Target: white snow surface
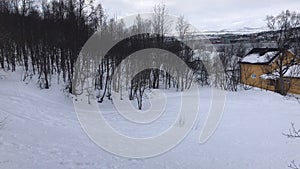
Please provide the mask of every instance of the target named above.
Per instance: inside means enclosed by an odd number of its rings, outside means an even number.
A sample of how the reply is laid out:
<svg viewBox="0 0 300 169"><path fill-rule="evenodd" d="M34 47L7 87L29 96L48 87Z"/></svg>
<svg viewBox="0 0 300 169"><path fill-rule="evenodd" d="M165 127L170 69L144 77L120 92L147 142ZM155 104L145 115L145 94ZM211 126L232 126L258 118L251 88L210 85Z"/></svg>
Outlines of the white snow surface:
<svg viewBox="0 0 300 169"><path fill-rule="evenodd" d="M298 65L296 65L290 66L284 76L287 77L289 77L300 78L300 64Z"/></svg>
<svg viewBox="0 0 300 169"><path fill-rule="evenodd" d="M300 78L300 65L293 65L289 67L288 68L285 74L284 73L284 77L296 78ZM270 74L264 74L260 76L261 78L266 79L278 79L279 77L279 70L277 70ZM286 68L285 66L284 68Z"/></svg>
<svg viewBox="0 0 300 169"><path fill-rule="evenodd" d="M278 75L274 73L275 74L264 74L260 76L262 79L273 79L274 80L279 78L279 76Z"/></svg>
<svg viewBox="0 0 300 169"><path fill-rule="evenodd" d="M263 55L260 55L257 53L250 54L243 58L242 61L242 62L249 63L265 63L270 61L270 59L271 59L277 54L279 53L277 52L267 52Z"/></svg>
<svg viewBox="0 0 300 169"><path fill-rule="evenodd" d="M201 111L194 127L185 140L171 151L153 158L141 159L131 159L115 156L103 150L94 144L82 130L73 107L72 99L64 94L61 85L55 85L56 80L52 79L52 87L48 90L41 90L37 88L34 80L26 85L21 80L20 72L14 73L0 71L0 119L6 119L4 128L0 129L0 169L7 169L138 169L151 169L155 168L170 169L207 169L211 168L234 169L265 169L269 168L276 169L288 168L288 164L293 160L300 163L300 140L294 139L289 139L281 134L288 131L292 120L300 129L300 105L296 100L258 89L227 93L226 105L221 123L213 136L204 144L199 144L198 139L209 109L210 101L210 88L200 88L200 99ZM106 110L105 116L113 127L127 134L141 137L153 135L166 129L174 119L178 98L180 94L173 91L167 91L168 99L168 112L153 126L145 127L141 130L138 126L130 124L113 110L112 102L106 102L100 105Z"/></svg>

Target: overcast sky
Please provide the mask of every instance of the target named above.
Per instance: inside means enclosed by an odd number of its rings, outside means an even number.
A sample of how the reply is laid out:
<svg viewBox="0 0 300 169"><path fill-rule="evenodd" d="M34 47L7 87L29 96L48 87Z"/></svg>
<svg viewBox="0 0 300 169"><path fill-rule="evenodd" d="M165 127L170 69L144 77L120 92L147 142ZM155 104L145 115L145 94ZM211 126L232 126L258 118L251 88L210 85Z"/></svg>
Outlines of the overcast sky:
<svg viewBox="0 0 300 169"><path fill-rule="evenodd" d="M271 14L274 15L279 14L283 10L288 9L299 12L300 6L300 0L167 0L163 1L165 3L168 9L168 13L174 15L184 15L192 25L201 30L220 30L225 29L234 30L245 27L257 28L266 26L264 20L266 16ZM153 11L153 6L162 2L161 0L99 0L102 4L108 14L112 16L115 14L120 17L140 13Z"/></svg>

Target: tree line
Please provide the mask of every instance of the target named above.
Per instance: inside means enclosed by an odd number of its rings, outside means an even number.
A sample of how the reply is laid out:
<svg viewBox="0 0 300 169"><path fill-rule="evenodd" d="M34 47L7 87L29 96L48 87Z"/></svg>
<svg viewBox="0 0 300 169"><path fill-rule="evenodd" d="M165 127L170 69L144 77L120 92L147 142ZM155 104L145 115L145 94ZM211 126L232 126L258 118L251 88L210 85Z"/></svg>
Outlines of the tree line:
<svg viewBox="0 0 300 169"><path fill-rule="evenodd" d="M212 46L207 46L199 40L194 40L193 32L183 16L179 17L175 24L176 37L167 36L173 31L168 20L168 13L164 4L154 5L152 18L144 19L139 15L135 18L133 27L126 27L124 21L107 17L101 4L97 4L92 0L52 0L48 1L22 0L0 0L0 69L15 71L18 65L24 66L23 81L37 74L40 88L48 89L51 85L53 75L58 75L58 82L62 80L65 84L67 91L75 95L80 94L85 86L75 89L83 83L87 77L82 77L74 72L77 59L81 52L84 45L92 35L99 39L108 37L114 41L121 41L107 53L101 62L90 64L87 56L80 66L88 71L92 69L95 76L93 83L88 87L91 93L95 92L99 102L103 102L105 98L111 99L112 91L120 92L120 100L127 94L130 100L137 99L140 110L145 89L174 88L178 91L188 90L194 80L202 85L209 85L231 91L237 91L240 84L240 74L239 61L247 52L245 44L222 46L215 51ZM131 77L130 72L138 66L139 62L122 65L122 61L128 56L140 50L149 48L157 48L169 51L177 56L186 63L190 69L182 70L171 69L171 65L167 66L160 63L168 59L156 53L150 53L148 58L158 69L147 69ZM299 41L292 41L300 36L293 32L299 23L299 14L287 11L276 17L268 16L267 21L270 30L274 30L274 36L278 43L278 47L284 51L291 47L291 43L299 45ZM186 45L191 43L198 50L194 50ZM100 45L98 53L103 52Z"/></svg>
<svg viewBox="0 0 300 169"><path fill-rule="evenodd" d="M196 71L200 62L192 62L193 51L182 43L177 40L165 36L169 30L166 7L163 4L154 6L154 14L152 18L148 20L143 20L139 15L135 20L135 26L127 28L123 21L119 22L114 18L109 19L102 8L101 4L97 4L92 0L88 1L84 0L53 0L49 1L19 0L0 0L0 68L5 70L15 71L18 65L22 66L25 72L22 78L25 80L38 74L39 86L44 89L50 89L53 75L58 75L58 81L63 80L69 93L76 94L81 93L73 90L73 82L76 77L74 70L75 64L82 48L89 38L97 31L99 38L110 36L113 40L123 39L124 37L131 37L124 40L110 51L102 62L97 65L97 81L93 85L94 89L99 89L99 93L98 98L101 103L105 97L110 98L112 88L118 90L121 85L112 84L112 75L115 73L123 74L114 70L121 61L130 54L138 50L148 48L159 48L167 50L178 56ZM176 72L181 75L176 79L167 73L157 69L150 69L139 73L136 77L126 84L126 90L130 91L129 97L132 99L136 98L141 101L145 88L154 89L159 89L162 81L165 88L169 88L174 87L182 91L190 87L192 72ZM184 38L187 33L188 25L182 16L179 18L176 28L180 34L180 38ZM129 36L141 33L139 32L151 32L137 36ZM129 70L134 68L134 63L131 63ZM154 55L148 57L159 57Z"/></svg>
<svg viewBox="0 0 300 169"><path fill-rule="evenodd" d="M63 81L68 84L67 88L72 92L71 89L74 64L82 46L91 35L105 23L105 16L101 4L95 5L93 1L87 3L83 0L54 0L48 1L18 0L0 0L0 66L2 69L15 71L17 65L24 66L25 74L22 80L38 74L41 88L49 89L51 82L51 75L56 74L62 75Z"/></svg>

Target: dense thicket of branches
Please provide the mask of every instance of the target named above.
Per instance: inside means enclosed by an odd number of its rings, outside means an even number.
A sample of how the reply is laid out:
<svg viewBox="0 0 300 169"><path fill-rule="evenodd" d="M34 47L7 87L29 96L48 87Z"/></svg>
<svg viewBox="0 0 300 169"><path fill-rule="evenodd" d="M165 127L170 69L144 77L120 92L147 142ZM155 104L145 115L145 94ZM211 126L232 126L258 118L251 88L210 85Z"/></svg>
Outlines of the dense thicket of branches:
<svg viewBox="0 0 300 169"><path fill-rule="evenodd" d="M175 26L178 38L167 37L171 24L168 18L166 7L162 5L155 5L152 18L144 21L141 16L137 16L133 27L126 27L124 21L108 20L104 13L101 5L95 5L94 0L54 0L48 1L20 0L0 0L0 69L15 71L17 65L23 66L25 71L23 75L23 80L30 78L34 75L38 75L40 88L48 89L51 85L51 76L55 74L65 82L67 91L77 96L82 93L83 88L88 88L89 98L96 90L99 103L106 97L111 99L112 90L120 93L120 98L123 99L123 93L128 92L129 99L137 99L140 110L145 89L176 88L179 92L189 88L195 79L203 85L212 85L227 90L236 91L239 83L239 71L238 58L244 54L244 48L238 47L227 47L215 53L204 48L205 44L199 47L199 51L194 51L183 43L190 43L190 26L181 15ZM88 86L83 86L78 90L72 86L80 86L87 78L77 74L74 68L83 46L92 35L100 40L104 38L120 42L104 56L107 56L98 63L88 63L92 60L88 57L80 62L83 71L94 70L94 83ZM119 66L126 57L140 50L150 48L159 48L176 55L188 65L189 69L176 69L170 65L161 64L168 59L156 53L149 53L147 60L155 65L159 69L148 69L137 74L133 79L129 74L138 66L136 62ZM101 46L97 46L97 52L89 55L95 56L103 53ZM213 59L217 57L221 57L221 63ZM224 66L224 70L218 69Z"/></svg>
<svg viewBox="0 0 300 169"><path fill-rule="evenodd" d="M137 16L134 27L126 28L124 22L117 22L113 19L107 21L101 5L95 6L93 1L86 2L85 0L60 0L42 1L42 2L30 0L0 0L0 69L15 71L17 65L23 66L25 71L23 81L37 74L39 78L39 84L41 88L49 89L51 82L51 78L53 74L58 74L58 77L62 77L69 92L75 94L80 94L80 91L73 91L72 84L76 76L74 71L74 67L81 50L86 41L98 30L97 38L108 37L113 40L119 40L125 37L131 37L122 41L111 50L97 67L96 81L93 87L95 89L99 89L99 101L102 102L105 96L110 97L112 88L116 90L122 90L122 84L118 78L118 84L112 83L112 75L115 73L121 76L125 72L122 70L115 70L122 60L131 54L141 49L154 48L160 48L168 51L178 56L196 71L199 67L200 62L192 62L193 51L175 39L164 37L169 30L166 9L164 5L158 5L154 7L154 16L149 20L144 20ZM175 70L151 69L140 73L131 81L126 83L125 90L130 90L130 99L137 98L140 103L145 88L154 89L160 88L162 83L167 88L174 87L181 91L189 87L192 80L193 72L176 72L177 78L172 77L166 72ZM188 29L188 25L182 17L178 22L177 28L180 32L181 38L183 39ZM148 59L161 57L163 61L163 57L154 54ZM130 67L127 71L134 69L135 63L131 63ZM141 34L143 32L152 32L147 34ZM138 36L130 36L130 35L140 34ZM79 81L87 80L79 78ZM164 65L155 65L159 67Z"/></svg>
<svg viewBox="0 0 300 169"><path fill-rule="evenodd" d="M45 1L21 0L0 0L0 68L15 71L17 64L23 65L26 71L23 79L38 73L41 87L46 89L50 87L51 74L57 73L62 74L63 80L69 85L70 93L73 73L73 66L82 47L86 41L104 22L104 14L101 5L94 6L92 0L88 4L83 0L57 0Z"/></svg>
<svg viewBox="0 0 300 169"><path fill-rule="evenodd" d="M175 38L165 37L158 34L139 34L125 39L120 42L109 51L102 63L110 63L105 66L100 66L98 70L100 75L96 80L96 88L104 92L98 95L99 102L102 102L105 96L111 97L111 90L120 93L122 99L122 92L129 91L129 99L133 100L135 97L139 103L142 103L142 97L145 89L156 89L163 88L167 89L172 88L182 91L189 88L193 80L194 73L204 67L198 66L202 63L193 60L193 50L183 43ZM130 63L120 65L125 58L143 49L154 49L152 48L159 49L172 53L185 62L188 67L186 68L179 68L174 61L170 61L169 54L162 52L151 52L145 53L147 58L145 61L152 63L154 67L160 68L158 69L147 69L137 74L132 74L137 67L143 67L140 62L135 62L138 60L131 60ZM111 78L116 73L115 79ZM176 75L171 77L170 73ZM106 85L107 81L111 85ZM107 76L106 80L102 78ZM112 89L108 87L112 85ZM112 83L113 79L114 83Z"/></svg>

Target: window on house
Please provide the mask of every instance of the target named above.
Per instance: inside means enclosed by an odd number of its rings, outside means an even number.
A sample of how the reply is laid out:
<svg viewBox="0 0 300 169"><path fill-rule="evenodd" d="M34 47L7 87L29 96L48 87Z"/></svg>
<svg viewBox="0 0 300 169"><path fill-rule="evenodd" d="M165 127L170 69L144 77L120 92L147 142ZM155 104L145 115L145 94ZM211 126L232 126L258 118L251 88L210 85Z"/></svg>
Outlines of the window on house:
<svg viewBox="0 0 300 169"><path fill-rule="evenodd" d="M256 74L252 74L251 77L252 78L256 78L258 76Z"/></svg>

